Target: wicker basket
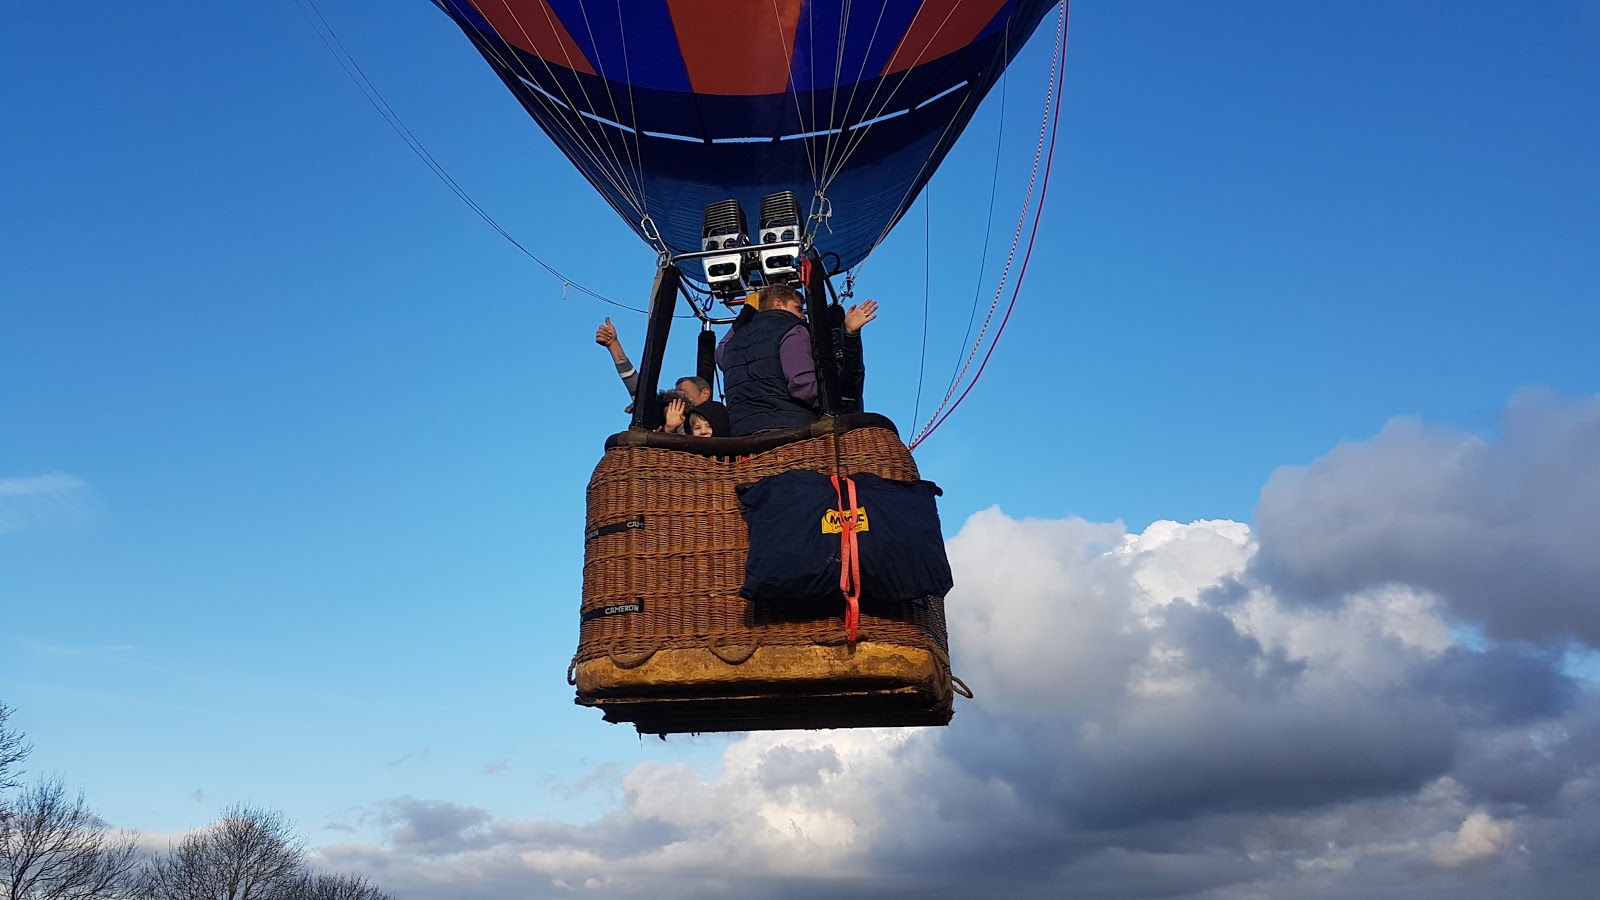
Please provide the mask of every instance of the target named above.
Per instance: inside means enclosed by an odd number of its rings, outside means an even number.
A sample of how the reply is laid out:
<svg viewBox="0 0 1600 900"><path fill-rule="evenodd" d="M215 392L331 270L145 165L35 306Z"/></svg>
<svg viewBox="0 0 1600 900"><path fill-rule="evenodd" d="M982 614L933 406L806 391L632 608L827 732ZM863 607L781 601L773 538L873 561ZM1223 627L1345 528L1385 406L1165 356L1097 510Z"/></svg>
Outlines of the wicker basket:
<svg viewBox="0 0 1600 900"><path fill-rule="evenodd" d="M747 438L698 438L642 432L614 435L590 482L579 646L569 673L580 704L602 708L608 722L633 722L642 734L949 723L953 692L942 598L862 612L857 643L846 644L842 603L806 618L767 614L739 596L747 552L747 533L735 487L794 468L845 474L868 472L892 479L916 480L917 468L890 421L880 415L860 414L823 420L809 427Z"/></svg>

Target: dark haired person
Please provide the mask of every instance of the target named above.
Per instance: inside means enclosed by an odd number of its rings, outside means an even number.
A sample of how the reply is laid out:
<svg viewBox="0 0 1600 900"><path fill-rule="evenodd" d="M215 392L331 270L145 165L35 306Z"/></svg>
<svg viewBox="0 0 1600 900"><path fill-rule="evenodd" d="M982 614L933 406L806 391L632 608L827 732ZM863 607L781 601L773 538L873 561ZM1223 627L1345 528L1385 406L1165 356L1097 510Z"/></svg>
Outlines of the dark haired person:
<svg viewBox="0 0 1600 900"><path fill-rule="evenodd" d="M677 381L675 385L676 389L684 393L694 407L712 400L713 396L710 384L703 378L696 376L684 376Z"/></svg>
<svg viewBox="0 0 1600 900"><path fill-rule="evenodd" d="M622 347L614 326L608 316L596 332L595 342L609 351L619 376L631 397L637 391L639 375ZM713 400L711 386L706 380L697 376L686 376L676 381L675 388L687 399L689 408ZM632 412L631 404L625 411Z"/></svg>
<svg viewBox="0 0 1600 900"><path fill-rule="evenodd" d="M693 407L687 414L687 429L689 434L698 437L726 437L731 435L728 410L724 405L716 401L708 401Z"/></svg>

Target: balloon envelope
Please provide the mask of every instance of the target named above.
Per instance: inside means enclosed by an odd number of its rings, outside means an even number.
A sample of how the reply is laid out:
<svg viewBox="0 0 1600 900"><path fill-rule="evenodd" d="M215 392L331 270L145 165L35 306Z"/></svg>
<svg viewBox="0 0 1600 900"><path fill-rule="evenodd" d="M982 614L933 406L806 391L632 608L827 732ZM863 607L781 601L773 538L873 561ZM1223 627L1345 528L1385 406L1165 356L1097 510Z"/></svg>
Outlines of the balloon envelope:
<svg viewBox="0 0 1600 900"><path fill-rule="evenodd" d="M816 224L818 249L837 253L844 268L862 260L909 207L1004 68L1028 39L1055 0L889 0L876 4L843 0L626 0L612 4L575 0L432 0L455 21L528 112L637 233L675 253L701 249L702 214L707 204L729 198L741 200L754 230L762 195L794 189L806 211L832 214Z"/></svg>

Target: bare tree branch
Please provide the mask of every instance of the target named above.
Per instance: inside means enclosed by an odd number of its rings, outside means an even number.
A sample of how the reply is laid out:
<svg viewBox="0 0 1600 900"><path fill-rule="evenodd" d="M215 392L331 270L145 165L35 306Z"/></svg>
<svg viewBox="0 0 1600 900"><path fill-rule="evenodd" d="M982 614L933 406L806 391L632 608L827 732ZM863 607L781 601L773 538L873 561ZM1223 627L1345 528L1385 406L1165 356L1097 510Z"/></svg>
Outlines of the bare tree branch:
<svg viewBox="0 0 1600 900"><path fill-rule="evenodd" d="M69 798L60 779L46 779L23 792L10 816L0 824L0 897L4 900L112 900L133 895L137 862L136 837L132 832L109 833L106 824L86 807L82 794Z"/></svg>
<svg viewBox="0 0 1600 900"><path fill-rule="evenodd" d="M383 892L364 877L327 874L305 875L284 900L394 900L391 896Z"/></svg>
<svg viewBox="0 0 1600 900"><path fill-rule="evenodd" d="M282 813L240 805L227 810L218 822L186 836L164 856L157 859L147 868L146 895L154 900L283 900L300 883L304 848Z"/></svg>
<svg viewBox="0 0 1600 900"><path fill-rule="evenodd" d="M22 734L7 727L7 721L13 710L3 703L0 703L0 791L6 791L18 786L18 778L22 773L22 769L15 768L33 749L26 743Z"/></svg>
<svg viewBox="0 0 1600 900"><path fill-rule="evenodd" d="M6 726L13 709L0 702L0 900L393 900L364 877L308 872L304 865L305 848L282 813L245 805L230 807L217 822L186 836L164 854L149 859L140 872L136 833L114 832L86 806L82 794L69 798L60 779L46 779L10 800L5 793L19 786L20 764L32 750L20 732Z"/></svg>

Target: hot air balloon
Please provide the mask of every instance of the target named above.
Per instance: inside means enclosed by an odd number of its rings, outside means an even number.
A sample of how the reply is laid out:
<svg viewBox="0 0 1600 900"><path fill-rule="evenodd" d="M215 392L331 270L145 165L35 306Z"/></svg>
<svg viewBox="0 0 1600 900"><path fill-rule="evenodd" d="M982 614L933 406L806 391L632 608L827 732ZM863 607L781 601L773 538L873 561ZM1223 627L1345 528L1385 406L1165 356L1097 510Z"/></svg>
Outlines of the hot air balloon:
<svg viewBox="0 0 1600 900"><path fill-rule="evenodd" d="M630 431L612 436L589 484L579 646L569 673L580 702L648 733L948 723L959 681L951 674L943 606L948 579L932 496L892 421L858 409L859 386L842 379L837 333L843 312L829 278L862 262L908 209L1001 74L1056 0L640 0L436 0L528 113L659 259ZM666 339L680 294L703 323L700 374L709 376L712 335L714 297L736 306L751 289L779 281L803 288L818 372L822 418L811 426L741 438L700 438L660 433L661 415L655 396ZM759 536L761 510L789 509L832 544L823 557L837 581L829 604L770 602L753 583L780 538ZM812 506L781 491L827 489L807 474L823 475L833 491ZM895 541L931 530L936 549L910 551Z"/></svg>

